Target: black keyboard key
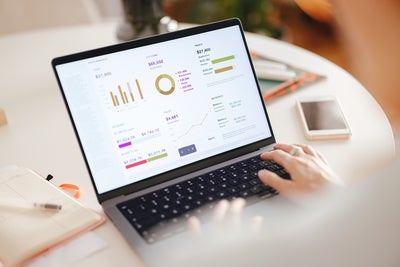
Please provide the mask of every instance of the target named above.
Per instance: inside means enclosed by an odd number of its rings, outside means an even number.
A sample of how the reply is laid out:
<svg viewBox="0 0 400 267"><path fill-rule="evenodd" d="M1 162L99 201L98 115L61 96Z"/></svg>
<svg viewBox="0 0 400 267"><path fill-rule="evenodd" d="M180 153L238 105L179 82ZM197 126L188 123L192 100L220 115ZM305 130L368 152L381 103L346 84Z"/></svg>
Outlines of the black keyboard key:
<svg viewBox="0 0 400 267"><path fill-rule="evenodd" d="M237 194L242 190L238 187L232 187L228 189L227 192L232 195L236 195Z"/></svg>
<svg viewBox="0 0 400 267"><path fill-rule="evenodd" d="M228 183L222 183L217 186L222 190L226 189L230 186L229 185Z"/></svg>
<svg viewBox="0 0 400 267"><path fill-rule="evenodd" d="M256 185L261 183L262 182L258 179L253 179L248 182L252 185Z"/></svg>
<svg viewBox="0 0 400 267"><path fill-rule="evenodd" d="M252 178L252 176L248 174L246 174L238 178L245 182L251 180Z"/></svg>
<svg viewBox="0 0 400 267"><path fill-rule="evenodd" d="M197 196L201 198L208 196L207 195L207 191L205 190L203 191L199 191L196 193L196 197Z"/></svg>
<svg viewBox="0 0 400 267"><path fill-rule="evenodd" d="M213 187L208 188L208 191L211 193L216 193L220 190L215 186L211 186Z"/></svg>
<svg viewBox="0 0 400 267"><path fill-rule="evenodd" d="M248 189L251 185L248 183L242 183L238 186L240 190L243 190Z"/></svg>
<svg viewBox="0 0 400 267"><path fill-rule="evenodd" d="M217 198L217 197L213 195L210 195L208 196L204 199L208 202L212 202L218 199Z"/></svg>
<svg viewBox="0 0 400 267"><path fill-rule="evenodd" d="M225 191L221 191L217 193L217 197L220 199L222 199L226 198L229 194Z"/></svg>
<svg viewBox="0 0 400 267"><path fill-rule="evenodd" d="M232 178L234 179L230 179L229 182L231 185L235 186L239 184L240 182L239 178Z"/></svg>
<svg viewBox="0 0 400 267"><path fill-rule="evenodd" d="M202 199L196 199L198 200L194 201L194 207L199 207L204 204L204 200Z"/></svg>
<svg viewBox="0 0 400 267"><path fill-rule="evenodd" d="M251 191L249 190L245 190L243 191L242 191L239 193L240 197L245 198L247 198L255 194Z"/></svg>
<svg viewBox="0 0 400 267"><path fill-rule="evenodd" d="M255 194L262 192L265 189L265 185L261 184L257 184L250 188L250 191Z"/></svg>

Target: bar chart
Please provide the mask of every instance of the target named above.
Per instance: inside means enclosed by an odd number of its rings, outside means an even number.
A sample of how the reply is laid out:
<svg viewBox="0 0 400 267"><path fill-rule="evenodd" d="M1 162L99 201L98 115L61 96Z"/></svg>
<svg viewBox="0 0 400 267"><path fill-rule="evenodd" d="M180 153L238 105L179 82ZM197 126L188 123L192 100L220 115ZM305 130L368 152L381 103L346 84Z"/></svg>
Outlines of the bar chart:
<svg viewBox="0 0 400 267"><path fill-rule="evenodd" d="M130 82L127 82L126 85L127 90L123 90L121 85L116 86L118 87L117 93L110 91L109 92L114 108L115 107L126 104L135 102L135 96L132 89ZM142 101L144 99L142 91L138 80L136 78L135 82L138 96Z"/></svg>
<svg viewBox="0 0 400 267"><path fill-rule="evenodd" d="M233 60L236 57L233 55L229 55L231 56L228 56L211 60L211 63L214 65L216 65L220 63L225 63L225 62ZM224 72L231 70L233 70L233 65L229 65L227 66L214 68L214 73L216 74Z"/></svg>

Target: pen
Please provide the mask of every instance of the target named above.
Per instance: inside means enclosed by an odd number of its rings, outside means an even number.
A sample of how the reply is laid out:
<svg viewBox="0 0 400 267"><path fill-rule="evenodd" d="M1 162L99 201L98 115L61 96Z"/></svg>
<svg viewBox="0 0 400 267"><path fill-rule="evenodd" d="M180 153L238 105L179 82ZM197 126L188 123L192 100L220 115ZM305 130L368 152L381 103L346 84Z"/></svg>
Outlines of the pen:
<svg viewBox="0 0 400 267"><path fill-rule="evenodd" d="M263 79L281 81L287 81L295 78L296 77L296 73L293 71L286 70L272 69L261 69L256 67L256 69L255 69L257 77Z"/></svg>
<svg viewBox="0 0 400 267"><path fill-rule="evenodd" d="M253 63L255 68L256 73L258 78L272 80L282 81L286 81L292 79L296 77L296 73L294 71L287 69L287 65L283 63L276 62L263 59L253 59Z"/></svg>
<svg viewBox="0 0 400 267"><path fill-rule="evenodd" d="M287 65L286 64L272 61L260 59L255 59L254 58L253 63L256 69L258 68L271 69L285 70L287 69Z"/></svg>
<svg viewBox="0 0 400 267"><path fill-rule="evenodd" d="M0 207L8 208L12 209L16 208L17 209L39 209L53 211L58 211L62 209L62 205L54 203L44 202L32 202L24 201L17 199L0 199Z"/></svg>

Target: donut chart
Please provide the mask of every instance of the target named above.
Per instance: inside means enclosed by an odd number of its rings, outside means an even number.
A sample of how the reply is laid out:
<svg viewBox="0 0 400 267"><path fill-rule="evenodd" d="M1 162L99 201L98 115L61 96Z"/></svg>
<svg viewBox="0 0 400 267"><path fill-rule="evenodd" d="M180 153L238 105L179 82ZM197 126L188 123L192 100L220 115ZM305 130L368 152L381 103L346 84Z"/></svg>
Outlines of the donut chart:
<svg viewBox="0 0 400 267"><path fill-rule="evenodd" d="M155 86L156 88L159 93L165 95L169 95L173 93L175 89L175 82L173 78L170 75L166 74L162 74L158 76L155 81ZM162 89L160 86L160 82L162 79L166 79L170 81L170 88L167 90Z"/></svg>

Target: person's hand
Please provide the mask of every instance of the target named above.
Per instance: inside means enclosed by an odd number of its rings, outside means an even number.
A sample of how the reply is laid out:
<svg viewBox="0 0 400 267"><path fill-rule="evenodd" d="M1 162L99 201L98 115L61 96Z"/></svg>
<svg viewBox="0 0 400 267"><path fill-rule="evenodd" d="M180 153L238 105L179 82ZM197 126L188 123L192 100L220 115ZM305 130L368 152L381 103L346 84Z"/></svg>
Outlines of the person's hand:
<svg viewBox="0 0 400 267"><path fill-rule="evenodd" d="M291 180L286 180L281 178L276 174L267 170L263 170L259 171L258 176L263 183L276 189L281 195L296 201L301 201L306 200L313 195L312 192L316 192L334 181L338 181L337 175L329 166L325 158L317 151L310 146L297 144L296 145L276 144L272 152L266 152L261 155L261 158L265 160L273 160L285 168L291 176Z"/></svg>
<svg viewBox="0 0 400 267"><path fill-rule="evenodd" d="M320 189L338 179L336 174L329 166L325 158L318 152L311 147L304 145L294 145L278 144L274 147L274 151L263 153L260 157L265 160L273 160L285 168L291 176L291 180L287 180L283 179L276 174L267 170L261 170L258 174L261 181L265 184L274 188L282 195L299 203L304 203L314 196ZM207 239L224 236L244 235L253 233L257 233L262 230L263 218L260 216L253 217L245 223L242 217L242 211L245 205L245 200L240 198L230 201L226 200L222 200L217 203L214 208L210 227L209 228L210 232L204 233L204 228L201 224L199 218L193 216L188 219L188 228L193 234L201 239ZM244 223L248 225L243 227Z"/></svg>

